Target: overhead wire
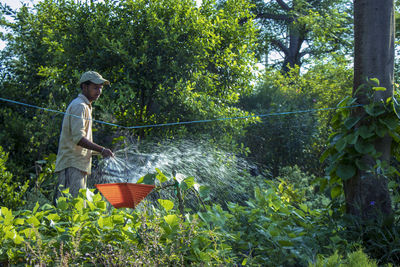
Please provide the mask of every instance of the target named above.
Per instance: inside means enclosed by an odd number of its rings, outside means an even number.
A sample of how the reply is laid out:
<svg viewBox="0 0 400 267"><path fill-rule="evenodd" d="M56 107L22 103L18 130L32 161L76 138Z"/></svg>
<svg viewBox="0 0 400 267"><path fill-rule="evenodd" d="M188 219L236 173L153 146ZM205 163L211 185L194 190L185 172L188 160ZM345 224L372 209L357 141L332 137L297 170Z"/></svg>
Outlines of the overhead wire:
<svg viewBox="0 0 400 267"><path fill-rule="evenodd" d="M103 121L97 120L92 119L92 121L98 123L120 128L127 129L132 129L149 128L170 126L181 125L193 124L198 123L203 123L217 121L245 119L261 117L265 117L287 115L323 111L340 109L353 108L362 106L364 105L359 104L355 105L340 107L333 107L314 109L299 110L295 111L278 112L262 114L245 116L230 117L210 119L199 120L176 122L157 124L140 125L132 126L125 126ZM21 102L0 97L0 100L11 103L28 107L55 113L81 118L81 117L74 114L64 112L57 110L46 108L34 105Z"/></svg>

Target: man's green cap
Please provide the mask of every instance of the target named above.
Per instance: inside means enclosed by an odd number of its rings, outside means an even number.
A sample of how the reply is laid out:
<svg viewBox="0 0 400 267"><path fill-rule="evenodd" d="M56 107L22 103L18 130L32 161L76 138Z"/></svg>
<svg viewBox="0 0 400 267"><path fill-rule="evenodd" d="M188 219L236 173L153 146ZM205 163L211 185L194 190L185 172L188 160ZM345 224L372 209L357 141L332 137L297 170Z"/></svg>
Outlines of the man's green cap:
<svg viewBox="0 0 400 267"><path fill-rule="evenodd" d="M88 71L84 73L83 73L80 79L79 83L81 84L85 82L89 81L95 84L100 84L109 85L110 83L109 81L105 79L98 73L94 71Z"/></svg>

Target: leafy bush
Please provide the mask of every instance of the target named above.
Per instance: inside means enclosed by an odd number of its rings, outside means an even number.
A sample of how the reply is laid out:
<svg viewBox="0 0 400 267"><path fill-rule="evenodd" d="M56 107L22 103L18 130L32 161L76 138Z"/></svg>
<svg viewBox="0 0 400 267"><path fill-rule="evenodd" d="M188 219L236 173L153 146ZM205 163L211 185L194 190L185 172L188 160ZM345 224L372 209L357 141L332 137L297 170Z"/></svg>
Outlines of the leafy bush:
<svg viewBox="0 0 400 267"><path fill-rule="evenodd" d="M229 242L234 254L239 258L239 262L244 262L250 266L255 265L284 266L305 265L315 257L317 253L333 253L334 249L340 248L346 250L348 243L338 234L342 228L329 217L329 209L323 208L312 210L303 203L292 202L287 193L290 187L286 188L286 193L282 195L281 185L267 180L267 188L263 190L256 188L254 197L247 202L247 207L234 203L230 203L228 212L217 206L210 207L208 211L200 214L203 219L211 225L218 228L230 237Z"/></svg>
<svg viewBox="0 0 400 267"><path fill-rule="evenodd" d="M32 173L31 177L33 181L31 187L26 195L27 202L23 209L33 209L37 201L41 205L53 203L53 199L55 191L55 187L58 181L58 177L54 171L55 167L56 156L55 154L51 154L47 156L42 160L36 161L35 164L36 173L34 176Z"/></svg>
<svg viewBox="0 0 400 267"><path fill-rule="evenodd" d="M1 34L0 38L8 44L0 53L1 66L0 87L2 97L51 109L65 110L68 104L79 92L77 82L81 74L89 68L94 68L111 81L111 87L103 91L104 96L94 103L98 119L127 126L177 122L249 115L249 113L237 107L239 96L251 93L254 75L253 66L256 60L253 52L256 46L256 28L251 18L249 1L228 1L221 9L212 1L203 1L202 6L197 8L195 1L187 0L131 1L127 0L109 1L74 1L42 0L31 8L24 6L15 12L0 4L0 26L7 29L8 34ZM0 122L3 130L0 134L0 144L10 152L10 160L18 167L18 171L25 174L32 165L32 159L37 159L56 151L62 117L56 113L46 112L8 103L0 105ZM244 126L255 120L250 118L246 120L230 120L190 127L169 127L136 129L135 134L144 137L150 135L174 137L180 135L193 136L199 133L209 133L212 138L223 141L227 144L232 143L233 137L243 133ZM94 133L95 140L105 145L112 135L121 133L109 126L97 125L99 131Z"/></svg>
<svg viewBox="0 0 400 267"><path fill-rule="evenodd" d="M146 201L134 210L107 208L107 204L99 194L95 194L90 190L81 190L79 198L71 199L68 190L64 192L66 196L59 198L57 208L47 203L41 206L37 203L33 210L22 210L14 212L3 206L0 212L0 261L8 261L13 264L65 265L80 264L107 265L192 265L305 266L310 263L316 266L351 266L355 262L369 262L361 251L344 258L337 256L362 245L367 247L366 253L377 258L380 263L396 262L398 253L398 232L382 232L386 225L376 228L350 228L348 221L333 219L331 209L323 205L323 197L318 197L312 202L311 191L307 183L311 176L301 172L297 167L282 168L282 176L275 181L266 181L265 188L256 188L254 196L243 204L229 203L225 211L220 205L204 206L206 210L197 212L182 206L187 200L187 194L197 186L193 177L174 177L170 179L178 200L160 199L152 203ZM153 183L156 179L165 187L168 178L159 171L158 175L146 175L138 182ZM199 190L201 196L205 193ZM328 257L322 255L333 255Z"/></svg>
<svg viewBox="0 0 400 267"><path fill-rule="evenodd" d="M377 260L378 264L392 263L397 265L400 261L400 223L398 213L397 216L393 215L388 217L382 215L374 220L362 220L354 216L346 216L346 223L347 227L344 233L347 239L360 244L365 248L365 252L370 256Z"/></svg>
<svg viewBox="0 0 400 267"><path fill-rule="evenodd" d="M174 214L174 210L163 211L154 209L150 210L144 206L139 210L112 209L108 212L107 207L100 194L95 195L89 190L81 190L80 197L73 199L59 197L57 208L48 204L39 207L37 203L33 210L23 210L15 212L5 207L1 207L0 220L0 261L8 261L13 264L20 263L34 265L54 265L61 264L66 265L88 263L96 265L102 264L133 265L188 265L193 262L207 264L217 264L228 263L232 261L227 257L230 248L223 244L224 238L221 234L201 227L202 223L196 215L189 215L184 219L180 216Z"/></svg>
<svg viewBox="0 0 400 267"><path fill-rule="evenodd" d="M301 204L301 203L306 205L312 209L316 208L325 207L330 204L330 199L322 193L316 194L318 188L314 185L318 179L313 175L303 171L296 165L292 167L288 166L284 167L279 170L279 175L276 179L281 182L280 183L278 188L281 195L286 196L288 200L294 204L296 203Z"/></svg>
<svg viewBox="0 0 400 267"><path fill-rule="evenodd" d="M376 262L375 261L370 259L367 254L366 254L361 250L360 249L356 251L348 254L346 258L341 257L336 251L332 256L324 258L320 254L315 264L309 264L310 267L312 266L319 267L356 267L360 266L367 267L376 267L378 266Z"/></svg>
<svg viewBox="0 0 400 267"><path fill-rule="evenodd" d="M249 156L257 163L270 167L274 176L277 176L281 167L299 165L304 170L317 175L322 175L324 166L319 163L319 155L325 146L327 138L331 132L330 124L334 111L324 110L320 111L295 113L277 116L267 116L262 118L262 123L248 126L246 136L243 140L244 144L249 147L251 152ZM284 74L276 70L266 69L261 81L251 96L243 97L241 103L244 109L257 114L282 113L335 107L343 97L351 92L352 84L352 70L347 67L346 60L338 58L336 62L316 62L314 66L305 72L300 72L299 67L291 68L289 72Z"/></svg>
<svg viewBox="0 0 400 267"><path fill-rule="evenodd" d="M8 158L8 154L4 152L2 147L0 145L0 206L3 206L14 209L24 204L25 202L24 198L24 194L27 190L28 186L28 181L22 184L15 180L12 173L8 172L5 165Z"/></svg>

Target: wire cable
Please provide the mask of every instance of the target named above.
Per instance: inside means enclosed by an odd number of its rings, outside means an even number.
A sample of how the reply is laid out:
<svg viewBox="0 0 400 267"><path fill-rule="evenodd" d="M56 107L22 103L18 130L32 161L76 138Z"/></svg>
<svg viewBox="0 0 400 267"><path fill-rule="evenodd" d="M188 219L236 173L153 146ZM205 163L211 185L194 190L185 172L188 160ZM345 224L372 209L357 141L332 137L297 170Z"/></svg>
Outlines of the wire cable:
<svg viewBox="0 0 400 267"><path fill-rule="evenodd" d="M265 117L276 116L306 113L331 110L360 107L364 105L358 104L360 105L356 105L341 107L332 107L316 109L312 109L293 111L282 112L253 115L246 116L232 117L221 118L200 120L190 121L177 122L157 124L144 125L132 126L124 126L116 124L103 121L97 120L92 119L93 122L99 123L116 127L126 129L130 129L149 128L170 126L181 125L219 121L230 120L245 119L261 117ZM28 104L13 100L2 98L0 96L0 100L11 103L28 107L42 110L46 111L75 117L80 118L79 116L56 110L47 108L40 107L35 105Z"/></svg>

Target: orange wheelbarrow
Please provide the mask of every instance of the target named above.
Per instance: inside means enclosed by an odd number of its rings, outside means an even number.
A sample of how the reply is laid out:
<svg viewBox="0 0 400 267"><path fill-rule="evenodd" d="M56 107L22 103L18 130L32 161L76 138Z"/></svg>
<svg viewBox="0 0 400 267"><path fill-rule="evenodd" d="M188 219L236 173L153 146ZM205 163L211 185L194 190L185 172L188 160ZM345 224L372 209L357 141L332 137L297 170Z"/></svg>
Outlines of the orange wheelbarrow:
<svg viewBox="0 0 400 267"><path fill-rule="evenodd" d="M96 187L109 202L116 208L135 208L152 190L156 186L147 184L125 183L110 183L106 184L95 184Z"/></svg>

